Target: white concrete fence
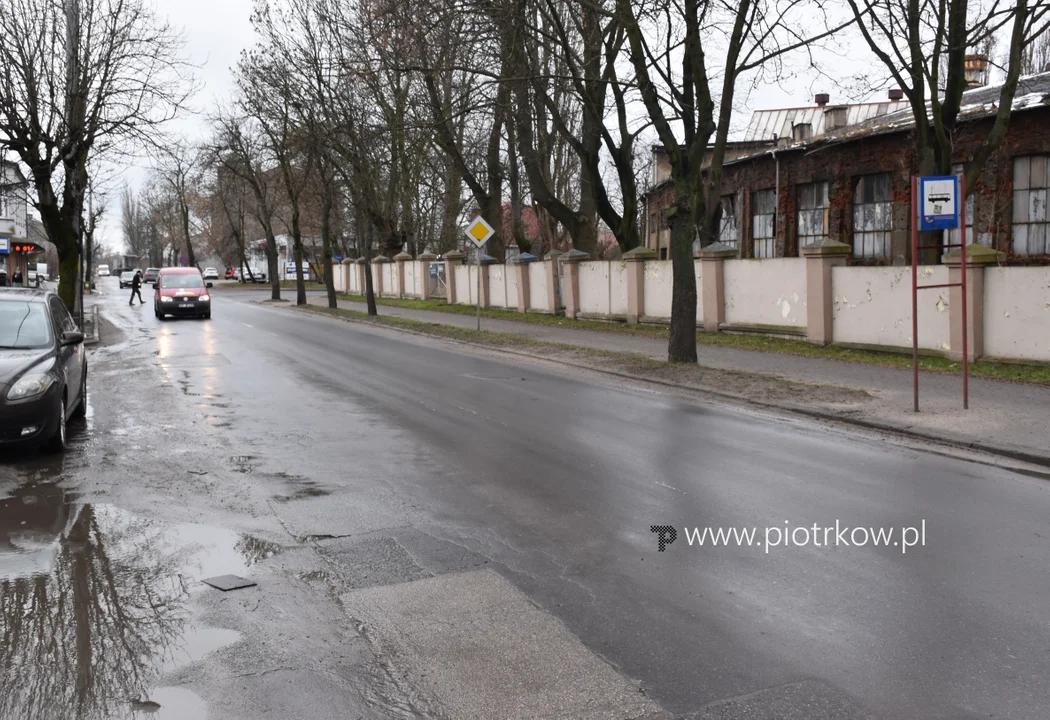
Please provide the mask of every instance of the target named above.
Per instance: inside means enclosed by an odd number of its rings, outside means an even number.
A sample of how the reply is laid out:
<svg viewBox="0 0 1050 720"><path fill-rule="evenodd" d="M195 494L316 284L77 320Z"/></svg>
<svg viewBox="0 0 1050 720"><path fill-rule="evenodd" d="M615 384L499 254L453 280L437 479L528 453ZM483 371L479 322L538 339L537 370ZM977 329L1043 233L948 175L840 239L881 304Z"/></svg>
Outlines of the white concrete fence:
<svg viewBox="0 0 1050 720"><path fill-rule="evenodd" d="M911 267L847 266L849 246L827 241L802 248L803 258L735 260L735 251L715 244L694 261L697 281L697 325L707 331L749 332L803 338L815 343L899 350L911 348ZM667 324L671 313L672 262L654 259L652 251L639 248L617 261L590 261L584 253L551 254L543 260L529 256L507 264L484 264L481 279L482 306L522 312L563 313L570 318L590 318ZM987 248L971 245L969 261L969 353L972 359L980 357L1019 361L1050 362L1050 267L1001 267L1001 257ZM962 342L961 290L954 288L919 291L919 347L926 352L960 359ZM438 283L429 273L436 256L426 254L414 259L403 253L391 259L377 257L372 265L374 289L379 297L430 299ZM461 252L444 256L445 302L472 306L477 301L477 266L464 264ZM346 260L334 273L338 292L364 294L364 263ZM920 267L919 284L936 285L959 281L961 272L957 259L948 255L944 265Z"/></svg>

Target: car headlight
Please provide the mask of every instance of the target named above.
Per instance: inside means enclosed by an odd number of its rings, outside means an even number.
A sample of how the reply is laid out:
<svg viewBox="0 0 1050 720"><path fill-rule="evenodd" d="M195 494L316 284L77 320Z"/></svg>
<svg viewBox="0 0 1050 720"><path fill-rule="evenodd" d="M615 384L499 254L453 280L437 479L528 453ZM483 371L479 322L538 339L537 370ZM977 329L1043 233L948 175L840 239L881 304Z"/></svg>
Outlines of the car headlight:
<svg viewBox="0 0 1050 720"><path fill-rule="evenodd" d="M54 360L49 360L36 366L22 376L11 388L8 392L8 399L14 401L33 397L44 393L56 382L56 378L49 372L54 366Z"/></svg>
<svg viewBox="0 0 1050 720"><path fill-rule="evenodd" d="M201 302L206 302L210 301L210 296L208 295L202 295L197 298Z"/></svg>
<svg viewBox="0 0 1050 720"><path fill-rule="evenodd" d="M173 302L174 298L170 296L162 296L161 298L161 302Z"/></svg>

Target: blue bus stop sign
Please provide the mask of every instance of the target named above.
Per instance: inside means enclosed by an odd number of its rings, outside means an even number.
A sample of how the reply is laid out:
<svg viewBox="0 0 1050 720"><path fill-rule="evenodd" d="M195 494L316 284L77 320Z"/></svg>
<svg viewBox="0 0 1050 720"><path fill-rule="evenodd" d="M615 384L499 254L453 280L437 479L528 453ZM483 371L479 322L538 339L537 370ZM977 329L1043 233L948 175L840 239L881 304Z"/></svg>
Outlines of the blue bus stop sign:
<svg viewBox="0 0 1050 720"><path fill-rule="evenodd" d="M960 198L959 178L954 176L931 176L919 178L919 196L918 201L919 229L923 231L954 229L959 228Z"/></svg>

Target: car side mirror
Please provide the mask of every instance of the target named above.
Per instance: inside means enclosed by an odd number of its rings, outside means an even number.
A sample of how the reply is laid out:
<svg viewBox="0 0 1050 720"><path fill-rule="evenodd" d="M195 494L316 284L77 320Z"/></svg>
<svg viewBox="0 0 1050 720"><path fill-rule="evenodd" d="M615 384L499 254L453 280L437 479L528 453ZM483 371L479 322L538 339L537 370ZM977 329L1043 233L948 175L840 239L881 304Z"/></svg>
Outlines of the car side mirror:
<svg viewBox="0 0 1050 720"><path fill-rule="evenodd" d="M83 333L79 331L70 331L62 334L61 339L61 345L66 346L79 344L83 342L85 337Z"/></svg>
<svg viewBox="0 0 1050 720"><path fill-rule="evenodd" d="M211 288L213 287L213 283L211 282L207 282L206 284L206 288Z"/></svg>

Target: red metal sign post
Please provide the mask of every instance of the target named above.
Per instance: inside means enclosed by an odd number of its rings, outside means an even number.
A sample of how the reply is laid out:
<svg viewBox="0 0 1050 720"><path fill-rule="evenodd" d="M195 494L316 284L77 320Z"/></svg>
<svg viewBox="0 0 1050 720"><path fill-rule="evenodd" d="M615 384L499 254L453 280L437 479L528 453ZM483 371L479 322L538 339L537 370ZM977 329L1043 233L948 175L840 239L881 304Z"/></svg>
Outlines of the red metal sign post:
<svg viewBox="0 0 1050 720"><path fill-rule="evenodd" d="M962 326L963 386L963 407L968 410L968 388L969 368L968 345L967 290L966 201L965 174L959 179L959 218L960 242L931 245L918 245L920 217L919 178L912 175L912 201L913 205L912 222L912 332L913 348L914 412L919 412L919 363L918 340L918 290L959 287L961 294L960 310ZM957 283L949 283L929 285L918 285L918 274L919 249L946 249L955 247L961 248L961 281Z"/></svg>

